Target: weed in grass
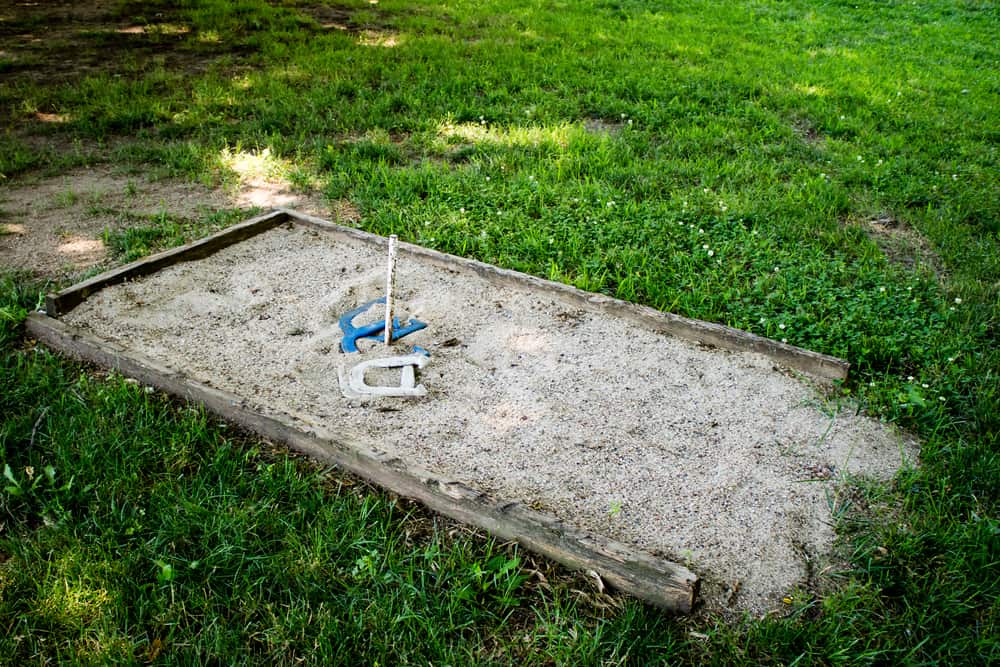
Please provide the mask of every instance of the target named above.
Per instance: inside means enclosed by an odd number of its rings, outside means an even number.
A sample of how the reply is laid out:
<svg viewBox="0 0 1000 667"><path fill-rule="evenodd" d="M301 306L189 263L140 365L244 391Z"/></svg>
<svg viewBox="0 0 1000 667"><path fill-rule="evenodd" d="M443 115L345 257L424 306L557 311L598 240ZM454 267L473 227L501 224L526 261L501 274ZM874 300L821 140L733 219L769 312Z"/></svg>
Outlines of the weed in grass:
<svg viewBox="0 0 1000 667"><path fill-rule="evenodd" d="M56 194L53 199L53 203L58 207L67 208L74 206L79 201L80 197L79 193L70 188L67 188Z"/></svg>
<svg viewBox="0 0 1000 667"><path fill-rule="evenodd" d="M0 135L0 184L10 178L37 166L43 163L43 157L22 142L5 136Z"/></svg>

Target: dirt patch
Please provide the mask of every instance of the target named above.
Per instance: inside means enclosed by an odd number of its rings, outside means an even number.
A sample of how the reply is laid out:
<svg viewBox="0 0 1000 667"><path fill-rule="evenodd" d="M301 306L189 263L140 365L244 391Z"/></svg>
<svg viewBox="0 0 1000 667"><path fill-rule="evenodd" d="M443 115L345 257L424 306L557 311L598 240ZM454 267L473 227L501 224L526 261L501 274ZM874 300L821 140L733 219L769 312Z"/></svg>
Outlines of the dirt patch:
<svg viewBox="0 0 1000 667"><path fill-rule="evenodd" d="M373 4L361 11L354 7L348 7L323 4L321 5L308 5L295 7L299 13L315 22L319 27L325 30L336 30L361 35L384 31L391 25L390 15Z"/></svg>
<svg viewBox="0 0 1000 667"><path fill-rule="evenodd" d="M825 143L826 139L815 127L812 123L804 119L797 119L791 123L792 128L796 135L806 143L812 146L820 146Z"/></svg>
<svg viewBox="0 0 1000 667"><path fill-rule="evenodd" d="M300 192L287 181L279 178L252 177L241 181L230 195L230 202L238 208L254 208L265 209L277 207L294 208L312 215L328 217L332 210L319 195ZM339 202L333 210L337 219L347 221L357 221L361 217L349 203ZM353 217L341 218L341 213L348 214L353 211Z"/></svg>
<svg viewBox="0 0 1000 667"><path fill-rule="evenodd" d="M103 22L114 18L123 3L118 0L89 0L85 2L52 0L46 1L0 0L0 34L11 34L30 26L55 25L68 22Z"/></svg>
<svg viewBox="0 0 1000 667"><path fill-rule="evenodd" d="M108 264L110 260L103 234L134 226L143 219L165 214L173 218L196 221L215 211L234 208L268 208L280 206L300 207L317 215L329 215L330 209L318 195L293 191L289 183L278 179L256 178L238 182L228 189L214 188L176 179L153 179L140 174L127 174L105 165L76 169L57 177L22 179L12 186L0 186L0 268L29 271L41 277L59 279ZM342 202L337 208L339 219L348 220L358 212Z"/></svg>
<svg viewBox="0 0 1000 667"><path fill-rule="evenodd" d="M256 411L293 414L304 428L363 433L375 448L505 498L520 500L586 530L604 534L688 565L704 578L703 592L711 608L761 612L774 607L796 586L810 585L827 562L835 535L829 524L845 479L858 475L888 479L904 461L915 461L916 444L848 406L831 404L815 386L777 368L763 355L709 350L521 286L499 286L474 273L433 267L405 258L399 262L400 317L415 317L429 325L398 343L393 353L404 353L417 344L431 351L430 363L417 377L430 393L422 400L381 399L366 403L342 397L337 374L360 360L386 355L379 345L349 356L340 352L339 316L381 294L384 268L381 253L364 243L289 225L229 248L205 260L177 265L150 277L103 290L68 315L66 321L245 398Z"/></svg>
<svg viewBox="0 0 1000 667"><path fill-rule="evenodd" d="M585 119L583 124L586 131L592 134L608 135L613 136L619 134L625 126L628 121L624 119L613 121L595 117Z"/></svg>
<svg viewBox="0 0 1000 667"><path fill-rule="evenodd" d="M326 30L336 30L348 32L359 32L363 27L352 24L352 18L353 10L343 6L312 5L298 8L300 13L316 22L318 26Z"/></svg>
<svg viewBox="0 0 1000 667"><path fill-rule="evenodd" d="M872 238L889 260L910 268L921 266L927 267L937 275L943 275L944 267L926 238L915 229L890 215L885 214L868 220L862 223L864 231Z"/></svg>
<svg viewBox="0 0 1000 667"><path fill-rule="evenodd" d="M226 207L226 198L201 186L170 180L152 181L142 176L127 176L105 166L72 170L63 176L23 182L14 187L0 189L0 224L8 233L0 238L0 266L33 272L44 277L64 277L105 263L109 259L102 237L105 230L117 230L127 225L127 220L164 213L183 218L196 218L211 210Z"/></svg>

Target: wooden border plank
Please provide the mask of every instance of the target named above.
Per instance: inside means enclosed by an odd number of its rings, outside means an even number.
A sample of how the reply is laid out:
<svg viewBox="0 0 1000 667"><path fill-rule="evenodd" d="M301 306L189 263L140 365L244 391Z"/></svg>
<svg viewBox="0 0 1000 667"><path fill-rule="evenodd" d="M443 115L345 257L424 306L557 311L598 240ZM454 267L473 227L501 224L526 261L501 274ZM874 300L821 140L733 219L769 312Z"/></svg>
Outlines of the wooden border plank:
<svg viewBox="0 0 1000 667"><path fill-rule="evenodd" d="M727 326L683 317L670 313L606 296L583 291L575 287L411 244L399 242L399 252L443 268L472 272L488 280L544 292L547 296L556 295L578 307L594 312L606 313L628 320L648 329L698 343L732 351L749 351L762 354L787 367L829 380L841 380L847 377L850 365L847 361L777 341ZM288 209L282 209L293 220L330 232L377 246L385 246L388 239L366 232L346 227Z"/></svg>
<svg viewBox="0 0 1000 667"><path fill-rule="evenodd" d="M150 274L176 263L204 258L219 250L268 230L289 219L289 213L284 210L274 210L225 229L197 241L170 249L111 270L65 289L57 293L47 295L45 308L48 315L54 317L69 312L89 296L105 287Z"/></svg>
<svg viewBox="0 0 1000 667"><path fill-rule="evenodd" d="M244 398L208 385L131 350L76 329L40 312L29 315L26 328L37 340L69 356L117 370L144 383L184 399L198 403L231 422L322 461L327 461L399 494L420 501L434 511L484 529L504 539L515 540L527 548L575 569L596 571L614 587L668 610L685 613L692 609L698 588L698 578L684 566L661 559L628 545L572 527L550 515L535 511L517 502L498 501L462 483L444 478L416 466L409 466L394 455L372 450L355 434L343 431L333 432L318 426L299 427L293 416L285 414L264 415L251 409Z"/></svg>

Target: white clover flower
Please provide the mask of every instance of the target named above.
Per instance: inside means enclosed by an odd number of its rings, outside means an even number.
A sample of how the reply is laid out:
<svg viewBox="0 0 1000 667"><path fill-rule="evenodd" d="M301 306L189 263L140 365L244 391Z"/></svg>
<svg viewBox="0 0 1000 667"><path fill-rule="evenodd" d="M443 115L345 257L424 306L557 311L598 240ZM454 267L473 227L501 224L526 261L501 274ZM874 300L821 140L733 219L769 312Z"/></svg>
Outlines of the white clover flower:
<svg viewBox="0 0 1000 667"><path fill-rule="evenodd" d="M633 125L633 121L632 119L628 119L627 123L630 127L631 126Z"/></svg>
<svg viewBox="0 0 1000 667"><path fill-rule="evenodd" d="M703 193L709 193L709 188L705 187L707 188L703 188Z"/></svg>
<svg viewBox="0 0 1000 667"><path fill-rule="evenodd" d="M953 181L957 181L958 179L958 175L956 174L952 174L952 179Z"/></svg>
<svg viewBox="0 0 1000 667"><path fill-rule="evenodd" d="M787 326L783 323L781 323L778 325L779 329L784 330L786 327Z"/></svg>
<svg viewBox="0 0 1000 667"><path fill-rule="evenodd" d="M702 247L704 250L708 250L709 249L709 245L707 244L703 244Z"/></svg>
<svg viewBox="0 0 1000 667"><path fill-rule="evenodd" d="M911 382L915 380L915 377L911 375L907 377L907 380Z"/></svg>
<svg viewBox="0 0 1000 667"><path fill-rule="evenodd" d="M491 177L490 176L486 176L485 179L488 183L491 179Z"/></svg>
<svg viewBox="0 0 1000 667"><path fill-rule="evenodd" d="M840 120L845 120L846 116L844 115L840 115Z"/></svg>
<svg viewBox="0 0 1000 667"><path fill-rule="evenodd" d="M953 357L948 357L947 360L948 363L953 363L955 360L955 358Z"/></svg>
<svg viewBox="0 0 1000 667"><path fill-rule="evenodd" d="M613 201L608 201L606 205L609 208L611 208L615 206L615 202Z"/></svg>
<svg viewBox="0 0 1000 667"><path fill-rule="evenodd" d="M943 396L939 396L939 401L944 402L946 401L946 398Z"/></svg>
<svg viewBox="0 0 1000 667"><path fill-rule="evenodd" d="M704 232L705 231L701 228L699 228L698 231L699 234L703 234Z"/></svg>
<svg viewBox="0 0 1000 667"><path fill-rule="evenodd" d="M884 286L879 288L879 292L880 292L884 293L886 290L886 288Z"/></svg>
<svg viewBox="0 0 1000 667"><path fill-rule="evenodd" d="M929 384L925 383L923 383L922 382L921 387L925 389L929 388Z"/></svg>
<svg viewBox="0 0 1000 667"><path fill-rule="evenodd" d="M774 272L776 273L780 271L780 267L776 267L778 266L774 267Z"/></svg>
<svg viewBox="0 0 1000 667"><path fill-rule="evenodd" d="M875 387L876 385L877 384L873 381L870 381L869 384L870 387Z"/></svg>
<svg viewBox="0 0 1000 667"><path fill-rule="evenodd" d="M956 304L960 304L962 303L962 299L960 297L956 297L954 300L955 305Z"/></svg>
<svg viewBox="0 0 1000 667"><path fill-rule="evenodd" d="M782 337L781 342L787 344L788 341L787 338L783 338Z"/></svg>
<svg viewBox="0 0 1000 667"><path fill-rule="evenodd" d="M461 214L465 214L465 212L466 212L464 207L461 207L459 211L460 211Z"/></svg>
<svg viewBox="0 0 1000 667"><path fill-rule="evenodd" d="M707 253L708 256L711 257L715 255L714 250L709 249ZM720 261L721 263L721 260Z"/></svg>

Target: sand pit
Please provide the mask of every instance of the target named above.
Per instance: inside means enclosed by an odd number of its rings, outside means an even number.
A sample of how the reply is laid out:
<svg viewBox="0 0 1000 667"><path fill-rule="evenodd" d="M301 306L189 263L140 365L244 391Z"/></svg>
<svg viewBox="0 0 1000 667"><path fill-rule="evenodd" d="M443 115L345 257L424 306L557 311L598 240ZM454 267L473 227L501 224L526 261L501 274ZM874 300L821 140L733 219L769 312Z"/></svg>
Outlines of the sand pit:
<svg viewBox="0 0 1000 667"><path fill-rule="evenodd" d="M764 354L713 349L651 330L532 285L499 282L477 272L428 263L403 253L398 263L398 313L429 325L394 344L391 354L407 354L415 344L431 352L429 363L417 376L429 393L423 399L347 399L341 394L337 372L362 360L388 356L383 345L364 340L360 354L341 353L340 315L384 293L384 250L357 236L334 234L302 224L284 224L200 259L172 265L153 274L97 291L61 319L67 325L143 355L212 387L239 395L255 413L290 415L303 428L345 428L400 461L440 473L498 498L520 501L591 533L603 535L689 567L702 578L702 597L709 607L765 612L797 585L808 585L828 560L833 542L831 507L847 476L890 478L901 465L916 459L916 444L846 405L839 406L825 399L821 384L784 369ZM369 377L369 382L399 383L399 370ZM381 309L372 309L367 320L382 319Z"/></svg>

